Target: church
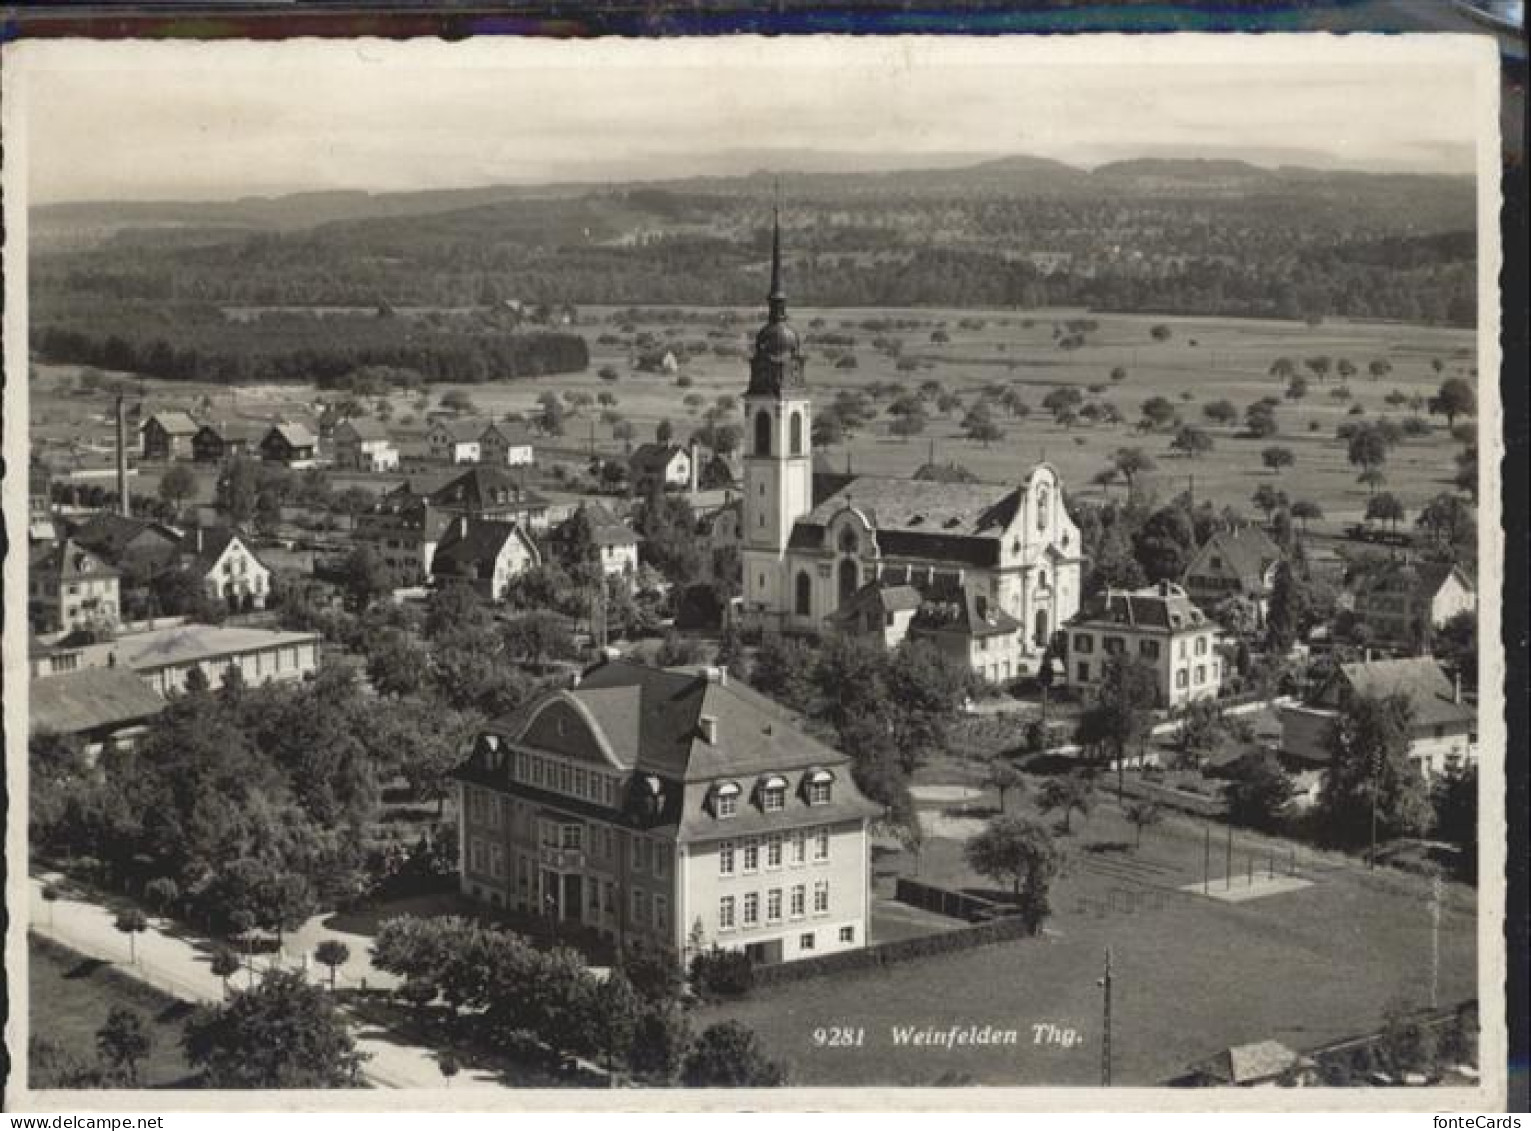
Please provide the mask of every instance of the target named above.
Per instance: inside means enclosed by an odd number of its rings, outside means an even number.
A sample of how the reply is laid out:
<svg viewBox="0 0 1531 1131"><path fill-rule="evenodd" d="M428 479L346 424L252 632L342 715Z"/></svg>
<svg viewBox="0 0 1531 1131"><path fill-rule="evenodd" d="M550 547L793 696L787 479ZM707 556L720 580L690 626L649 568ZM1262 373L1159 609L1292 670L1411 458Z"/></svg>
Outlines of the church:
<svg viewBox="0 0 1531 1131"><path fill-rule="evenodd" d="M783 289L779 218L773 236L768 320L756 335L746 395L743 489L736 536L742 559L741 625L766 632L850 632L894 646L907 636L929 640L995 683L1035 671L1053 634L1079 610L1082 580L1081 535L1063 507L1060 477L1051 465L1040 462L1015 484L952 483L888 477L815 474L811 449L812 404L801 339L790 323Z"/></svg>

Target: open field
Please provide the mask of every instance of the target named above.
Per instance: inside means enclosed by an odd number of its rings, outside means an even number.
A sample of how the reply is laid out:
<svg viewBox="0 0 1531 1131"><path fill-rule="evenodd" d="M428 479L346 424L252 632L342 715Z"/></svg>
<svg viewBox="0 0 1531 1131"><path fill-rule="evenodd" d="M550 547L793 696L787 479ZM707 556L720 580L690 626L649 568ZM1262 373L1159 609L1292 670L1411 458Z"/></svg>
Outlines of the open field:
<svg viewBox="0 0 1531 1131"><path fill-rule="evenodd" d="M1295 870L1311 886L1236 903L1180 890L1203 880L1203 828L1176 814L1145 834L1142 849L1132 851L1133 832L1110 801L1084 820L1074 817L1070 870L1054 887L1054 912L1043 937L895 965L881 972L806 980L739 1003L713 1006L701 1021L733 1016L756 1029L773 1055L788 1061L796 1085L932 1084L948 1073L985 1085L1093 1085L1100 1081L1102 993L1097 985L1108 945L1113 954L1113 1082L1127 1086L1160 1083L1228 1045L1271 1038L1301 1049L1360 1032L1378 1022L1393 1001L1429 1004L1432 924L1428 881L1299 851ZM1474 893L1448 884L1440 915L1438 1000L1445 1006L1476 996ZM895 1043L894 1026L948 1030L951 1025L1019 1029L1019 1044L940 1048ZM1231 887L1242 885L1253 856L1258 875L1274 862L1278 877L1291 861L1278 843L1237 832ZM959 841L929 839L920 863L920 878L966 885ZM825 1048L814 1044L814 1029L834 1026L864 1030L861 1047ZM1080 1036L1072 1047L1035 1042L1032 1026L1049 1023ZM1222 828L1212 835L1211 884L1226 884ZM907 862L880 851L873 872L912 871Z"/></svg>
<svg viewBox="0 0 1531 1131"><path fill-rule="evenodd" d="M86 1063L95 1061L95 1035L113 1008L123 1005L139 1013L146 1020L154 1046L139 1067L141 1087L184 1086L192 1071L181 1054L180 1041L183 1024L190 1007L122 973L110 963L81 955L55 943L28 935L28 951L31 1033L37 1038L54 1041Z"/></svg>
<svg viewBox="0 0 1531 1131"><path fill-rule="evenodd" d="M1193 484L1197 496L1253 513L1249 495L1262 483L1274 481L1292 498L1318 501L1330 526L1359 519L1367 497L1333 432L1343 420L1408 416L1409 409L1384 404L1390 391L1431 396L1445 375L1469 376L1476 365L1472 332L1433 327L1330 321L1316 327L1291 322L1136 315L1091 315L1101 325L1079 349L1063 350L1053 341L1053 322L1086 314L1080 311L800 310L792 314L801 333L849 333L858 369L838 369L818 347L809 346L809 380L817 407L828 404L839 391L898 381L911 388L933 379L971 404L990 383L1018 386L1033 412L1025 419L996 414L1006 436L987 449L960 436L961 408L946 417L933 411L925 432L907 441L888 435L888 416L825 455L833 466L880 474L909 474L930 457L960 462L985 480L1011 481L1042 457L1056 464L1076 497L1100 496L1090 481L1118 446L1141 446L1155 458L1158 468L1143 479L1146 489L1164 496ZM486 416L530 411L543 391L616 394L619 412L647 439L658 420L670 419L683 440L718 396L742 394L748 373L743 356L697 355L681 369L691 387L679 388L675 377L633 371L629 345L597 340L620 332L611 311L588 307L578 328L589 340L593 359L589 371L528 380L430 388L432 406L451 388L462 388ZM1279 407L1280 436L1259 441L1207 423L1201 406L1225 397L1239 408L1284 389L1267 371L1278 356L1304 359L1316 355L1350 359L1360 371L1348 382L1353 402L1329 395L1341 380L1312 381L1306 398ZM209 395L215 419L263 419L311 410L319 393L302 386L224 387L148 382L148 408L196 407ZM1433 418L1430 436L1405 441L1388 460L1388 487L1412 514L1423 501L1451 485L1455 449L1441 419ZM33 437L58 443L86 434L99 443L109 442L106 398L58 397L55 386L67 368L43 366L33 384ZM1174 402L1186 422L1207 428L1215 450L1194 461L1169 452L1170 431L1143 435L1134 430L1142 401L1157 394ZM1062 385L1101 388L1093 399L1113 402L1125 420L1119 425L1060 427L1040 406L1049 389ZM546 445L540 461L577 460L590 445L610 455L622 451L593 409L569 421L566 437ZM696 341L719 329L718 311L688 310L684 323L635 322L665 340ZM422 418L411 394L393 397L394 428L404 440L421 433ZM1297 463L1276 479L1260 465L1259 451L1274 443L1292 448ZM900 338L918 369L900 373L894 359L870 346L880 334ZM759 319L753 310L711 343L743 348ZM913 320L918 327L872 332L859 326L871 318ZM1386 358L1394 370L1378 381L1365 371L1373 358ZM1172 331L1168 341L1155 342L1148 331L1161 322ZM598 378L606 365L621 373L614 384ZM951 341L931 344L929 335L943 326ZM1115 384L1108 375L1120 365L1128 378ZM1352 402L1363 405L1364 417L1346 416Z"/></svg>

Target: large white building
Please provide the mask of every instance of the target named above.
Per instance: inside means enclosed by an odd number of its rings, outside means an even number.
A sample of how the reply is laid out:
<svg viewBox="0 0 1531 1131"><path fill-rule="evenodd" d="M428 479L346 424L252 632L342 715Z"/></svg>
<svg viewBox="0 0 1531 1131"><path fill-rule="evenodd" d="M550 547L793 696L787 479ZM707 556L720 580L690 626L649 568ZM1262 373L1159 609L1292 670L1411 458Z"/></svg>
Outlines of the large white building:
<svg viewBox="0 0 1531 1131"><path fill-rule="evenodd" d="M953 623L981 625L987 643L981 648L947 644L956 654L969 654L981 675L1000 680L1034 671L1051 637L1080 607L1082 558L1079 532L1062 505L1062 482L1051 464L1037 464L1015 484L948 483L887 477L814 475L811 452L812 405L799 335L789 323L782 286L779 224L773 248L768 320L756 337L745 398L746 443L739 539L743 569L741 617L745 625L769 631L819 632L845 620L835 615L868 585L912 587L935 607L983 607L980 618L937 618L949 636ZM927 616L916 615L910 631L918 632ZM993 639L994 626L1003 625L1005 639ZM989 653L1005 658L989 664Z"/></svg>

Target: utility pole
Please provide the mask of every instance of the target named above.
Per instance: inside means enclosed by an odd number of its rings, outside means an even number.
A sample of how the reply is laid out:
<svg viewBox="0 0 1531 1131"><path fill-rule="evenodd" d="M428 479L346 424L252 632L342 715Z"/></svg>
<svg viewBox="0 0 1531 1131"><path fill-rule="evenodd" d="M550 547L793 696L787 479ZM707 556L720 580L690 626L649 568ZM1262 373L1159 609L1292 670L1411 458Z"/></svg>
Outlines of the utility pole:
<svg viewBox="0 0 1531 1131"><path fill-rule="evenodd" d="M1111 1084L1112 1066L1112 988L1113 978L1111 949L1108 945L1105 950L1105 961L1103 977L1099 981L1103 994L1103 1022L1101 1054L1101 1085L1108 1088Z"/></svg>
<svg viewBox="0 0 1531 1131"><path fill-rule="evenodd" d="M1226 838L1225 889L1231 889L1231 879L1233 864L1233 848L1232 825L1230 820L1226 825L1227 833Z"/></svg>
<svg viewBox="0 0 1531 1131"><path fill-rule="evenodd" d="M1372 784L1370 802L1370 845L1368 857L1368 870L1375 870L1377 847L1377 817L1378 795L1380 788L1380 765L1381 757L1380 752L1373 752L1371 760L1372 778Z"/></svg>
<svg viewBox="0 0 1531 1131"><path fill-rule="evenodd" d="M1203 891L1204 895L1210 895L1210 820L1204 824L1204 876Z"/></svg>
<svg viewBox="0 0 1531 1131"><path fill-rule="evenodd" d="M1431 916L1432 922L1431 943L1430 1005L1432 1010L1439 1009L1438 987L1440 959L1439 935L1441 908L1442 882L1438 873L1432 877L1431 904Z"/></svg>

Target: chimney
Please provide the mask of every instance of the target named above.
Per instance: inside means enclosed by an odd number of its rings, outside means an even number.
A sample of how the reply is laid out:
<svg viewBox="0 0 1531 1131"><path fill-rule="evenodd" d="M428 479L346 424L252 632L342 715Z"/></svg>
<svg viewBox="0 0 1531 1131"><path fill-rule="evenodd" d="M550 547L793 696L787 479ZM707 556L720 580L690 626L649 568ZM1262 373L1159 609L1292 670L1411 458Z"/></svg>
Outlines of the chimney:
<svg viewBox="0 0 1531 1131"><path fill-rule="evenodd" d="M721 686L728 686L728 674L726 668L715 666L708 666L703 668L703 674L707 682Z"/></svg>
<svg viewBox="0 0 1531 1131"><path fill-rule="evenodd" d="M116 477L119 500L119 512L124 517L130 517L131 505L127 482L127 461L125 440L124 396L118 393L115 404L116 460Z"/></svg>
<svg viewBox="0 0 1531 1131"><path fill-rule="evenodd" d="M699 727L702 739L709 745L717 745L718 735L718 721L716 717L711 715L702 715L699 719Z"/></svg>

